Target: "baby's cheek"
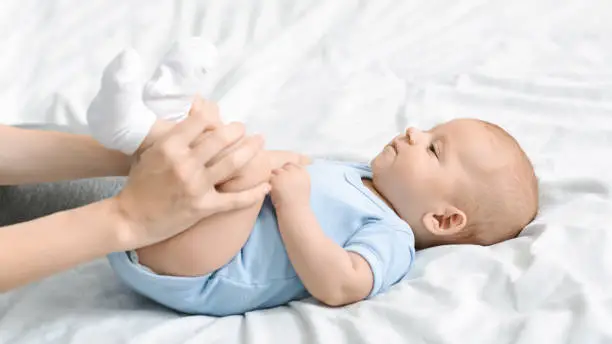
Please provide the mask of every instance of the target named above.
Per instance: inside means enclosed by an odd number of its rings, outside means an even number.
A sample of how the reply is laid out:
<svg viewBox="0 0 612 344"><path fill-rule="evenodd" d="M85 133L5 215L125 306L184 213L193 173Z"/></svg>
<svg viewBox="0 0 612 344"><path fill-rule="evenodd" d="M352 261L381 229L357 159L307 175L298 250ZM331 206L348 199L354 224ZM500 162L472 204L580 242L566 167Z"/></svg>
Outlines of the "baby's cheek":
<svg viewBox="0 0 612 344"><path fill-rule="evenodd" d="M391 185L392 191L398 197L411 197L418 196L419 190L419 184L414 175L408 170L401 171L397 171L394 175L393 180L393 185Z"/></svg>
<svg viewBox="0 0 612 344"><path fill-rule="evenodd" d="M410 182L408 186L413 197L417 197L421 200L424 201L430 198L434 194L438 193L437 189L439 185L437 185L435 178L429 171L422 169L417 170L413 170L410 176Z"/></svg>
<svg viewBox="0 0 612 344"><path fill-rule="evenodd" d="M414 163L408 162L404 162L397 167L399 167L396 173L398 179L401 179L402 183L403 184L410 188L414 188L418 186L426 177L423 170L421 165L415 161Z"/></svg>
<svg viewBox="0 0 612 344"><path fill-rule="evenodd" d="M383 173L391 168L392 168L392 164L393 160L389 157L387 153L383 151L372 160L371 163L372 168L375 172L377 171Z"/></svg>

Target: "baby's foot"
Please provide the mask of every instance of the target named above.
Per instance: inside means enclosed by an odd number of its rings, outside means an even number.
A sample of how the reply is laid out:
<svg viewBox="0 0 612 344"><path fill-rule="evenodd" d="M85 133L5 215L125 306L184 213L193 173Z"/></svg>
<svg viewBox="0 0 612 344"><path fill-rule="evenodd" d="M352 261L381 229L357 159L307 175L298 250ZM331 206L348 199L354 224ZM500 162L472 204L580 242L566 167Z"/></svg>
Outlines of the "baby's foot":
<svg viewBox="0 0 612 344"><path fill-rule="evenodd" d="M207 93L205 79L208 72L212 69L216 62L217 54L216 48L210 42L198 37L193 37L176 42L166 54L154 73L152 79L146 83L143 94L144 102L159 118L177 122L183 120L187 115L195 95Z"/></svg>
<svg viewBox="0 0 612 344"><path fill-rule="evenodd" d="M142 76L142 67L139 55L133 50L129 49L117 56L106 68L103 74L100 90L92 102L87 112L88 123L91 135L101 143L108 148L118 150L130 155L134 153L143 142L153 126L156 120L154 113L147 109L142 100L143 81Z"/></svg>

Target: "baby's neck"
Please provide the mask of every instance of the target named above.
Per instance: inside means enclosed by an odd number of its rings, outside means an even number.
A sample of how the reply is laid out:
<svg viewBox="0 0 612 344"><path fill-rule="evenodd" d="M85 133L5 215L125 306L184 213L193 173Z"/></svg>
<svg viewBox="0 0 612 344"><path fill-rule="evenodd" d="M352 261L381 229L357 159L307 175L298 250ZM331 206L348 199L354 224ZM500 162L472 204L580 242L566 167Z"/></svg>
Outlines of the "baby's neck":
<svg viewBox="0 0 612 344"><path fill-rule="evenodd" d="M410 224L408 220L401 218L405 221L410 225L414 233L415 237L415 244L418 249L423 249L429 247L427 238L423 238L421 233L425 233L419 228L415 226L418 224ZM401 217L401 216L395 209L392 205L375 187L371 179L367 178L362 178L362 183L371 191L393 210L397 215Z"/></svg>
<svg viewBox="0 0 612 344"><path fill-rule="evenodd" d="M379 198L392 209L397 213L397 212L389 201L379 192L376 189L371 179L367 178L362 178L362 183Z"/></svg>

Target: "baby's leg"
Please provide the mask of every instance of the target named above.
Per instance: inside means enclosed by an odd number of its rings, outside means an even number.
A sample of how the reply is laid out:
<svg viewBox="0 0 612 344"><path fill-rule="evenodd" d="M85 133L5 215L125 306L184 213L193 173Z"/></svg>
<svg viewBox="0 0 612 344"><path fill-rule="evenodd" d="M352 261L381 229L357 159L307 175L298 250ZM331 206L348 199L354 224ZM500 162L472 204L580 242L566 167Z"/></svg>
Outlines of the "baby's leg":
<svg viewBox="0 0 612 344"><path fill-rule="evenodd" d="M128 154L144 149L173 124L159 119L143 104L142 93L144 82L141 78L142 70L138 54L133 51L126 51L115 59L105 70L100 89L88 111L89 130L101 143L110 148L119 149ZM231 259L244 244L249 235L262 204L258 204L248 209L225 213L206 218L182 234L164 242L138 251L141 256L142 263L159 272L176 275L197 275L204 274L221 266ZM246 189L268 179L270 172L265 154L259 154L242 172L241 176L219 187L226 191Z"/></svg>
<svg viewBox="0 0 612 344"><path fill-rule="evenodd" d="M206 274L215 270L229 262L244 245L250 234L260 210L262 201L250 208L217 214L203 219L190 228L178 235L160 243L137 250L140 263L160 274L179 276L197 276ZM234 178L218 187L222 191L240 191L269 180L272 169L280 167L289 161L298 164L308 164L310 159L297 153L285 151L262 151Z"/></svg>
<svg viewBox="0 0 612 344"><path fill-rule="evenodd" d="M178 235L160 243L137 250L140 263L161 274L179 276L197 276L206 274L215 270L229 262L244 245L250 234L259 213L262 201L250 208L217 214L203 219L187 230ZM218 187L222 191L240 191L254 186L270 179L272 169L280 167L288 162L306 165L311 161L301 154L285 151L262 151L234 178Z"/></svg>
<svg viewBox="0 0 612 344"><path fill-rule="evenodd" d="M160 243L137 250L140 263L160 274L179 276L197 276L206 274L221 267L231 260L244 245L250 234L261 207L262 201L248 208L216 214L200 221L190 228L178 235ZM237 191L246 189L266 181L270 178L269 160L266 152L262 151L242 170L240 176L218 187L223 191Z"/></svg>
<svg viewBox="0 0 612 344"><path fill-rule="evenodd" d="M140 263L161 274L184 276L194 276L206 274L217 269L227 263L244 245L250 234L261 207L261 202L249 208L215 215L204 219L179 235L157 244L137 250ZM153 142L157 127L163 131L167 124L164 120L180 121L188 111L194 94L202 92L206 74L214 63L215 48L195 37L177 43L169 51L151 79L146 85L143 94L144 101L159 119L143 145L145 147ZM271 167L280 167L287 161L301 162L301 156L288 152L263 152L257 156L233 178L218 187L221 191L240 191L269 180ZM212 114L211 122L221 122L216 113Z"/></svg>
<svg viewBox="0 0 612 344"><path fill-rule="evenodd" d="M202 275L217 269L231 260L242 247L248 238L253 227L261 206L261 202L249 208L215 215L204 219L182 233L163 242L137 250L140 263L161 274L184 276L193 276ZM216 52L212 45L198 38L188 38L174 44L164 57L151 79L146 83L143 93L144 102L160 119L157 123L182 120L188 111L194 95L206 93L207 74L215 64ZM222 191L240 191L269 180L270 174L269 159L263 151L240 171L239 175L217 187ZM216 114L211 114L211 122L221 122Z"/></svg>

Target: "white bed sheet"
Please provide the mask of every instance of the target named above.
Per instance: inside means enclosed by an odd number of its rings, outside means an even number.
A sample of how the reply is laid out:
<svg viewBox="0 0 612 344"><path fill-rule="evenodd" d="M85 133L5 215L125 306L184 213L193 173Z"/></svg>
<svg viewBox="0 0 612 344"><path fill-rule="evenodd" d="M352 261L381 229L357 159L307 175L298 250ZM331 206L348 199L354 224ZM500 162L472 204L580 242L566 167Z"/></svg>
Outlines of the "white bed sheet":
<svg viewBox="0 0 612 344"><path fill-rule="evenodd" d="M416 0L400 1L301 1L265 0L243 1L123 1L117 0L81 1L3 0L0 11L0 123L52 123L82 126L86 107L96 91L101 70L118 51L129 44L140 50L150 71L174 38L202 34L219 47L222 63L210 76L215 89L210 97L220 102L224 118L245 121L251 130L266 134L269 148L295 149L310 154L369 159L388 139L407 125L427 126L453 117L470 116L494 121L510 130L521 142L534 161L542 186L542 212L520 238L491 247L441 247L420 252L411 278L380 297L341 309L327 309L307 300L276 309L220 319L197 316L183 317L153 304L122 287L102 259L0 297L0 343L434 343L612 343L612 241L612 203L610 195L612 159L612 1L574 1Z"/></svg>

